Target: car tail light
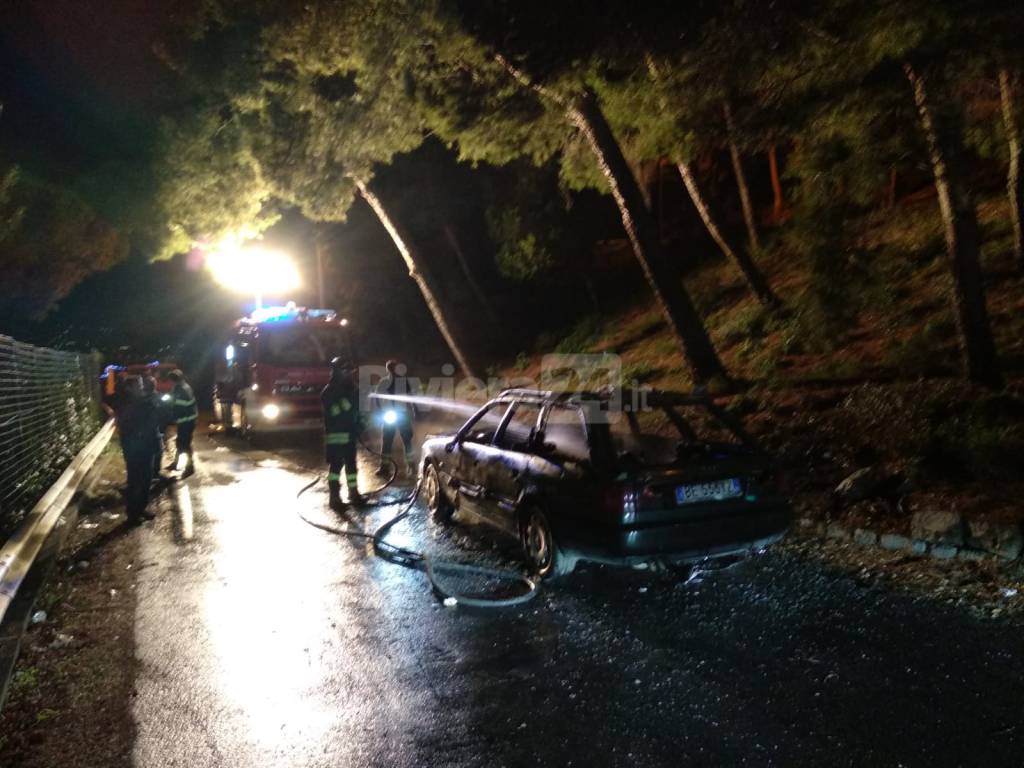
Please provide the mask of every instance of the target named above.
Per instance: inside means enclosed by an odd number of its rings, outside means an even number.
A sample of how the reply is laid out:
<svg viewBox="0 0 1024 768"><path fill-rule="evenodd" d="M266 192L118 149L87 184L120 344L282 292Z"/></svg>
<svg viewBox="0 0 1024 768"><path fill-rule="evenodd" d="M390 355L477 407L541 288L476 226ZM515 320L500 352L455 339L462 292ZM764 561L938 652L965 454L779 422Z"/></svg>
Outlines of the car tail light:
<svg viewBox="0 0 1024 768"><path fill-rule="evenodd" d="M602 512L609 518L626 523L631 523L635 519L636 507L636 497L632 485L616 484L605 489L602 495L601 502Z"/></svg>

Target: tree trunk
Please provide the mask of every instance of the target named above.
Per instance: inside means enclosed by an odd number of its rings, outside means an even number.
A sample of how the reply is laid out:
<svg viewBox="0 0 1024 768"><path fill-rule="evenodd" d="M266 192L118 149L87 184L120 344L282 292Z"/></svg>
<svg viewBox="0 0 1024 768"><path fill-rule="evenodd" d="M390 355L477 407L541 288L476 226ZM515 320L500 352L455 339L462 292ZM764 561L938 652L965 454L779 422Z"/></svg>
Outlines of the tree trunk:
<svg viewBox="0 0 1024 768"><path fill-rule="evenodd" d="M1014 237L1014 257L1019 270L1024 271L1024 230L1022 230L1022 214L1024 214L1024 191L1022 187L1020 170L1021 148L1013 101L1013 85L1009 72L1005 67L999 71L999 77L1002 111L1009 153L1009 162L1007 176L1007 192Z"/></svg>
<svg viewBox="0 0 1024 768"><path fill-rule="evenodd" d="M726 124L729 150L739 190L741 204L751 250L755 252L760 251L761 247L754 212L738 146L735 140L735 127L729 102L725 102L723 108Z"/></svg>
<svg viewBox="0 0 1024 768"><path fill-rule="evenodd" d="M952 146L944 146L933 118L925 82L909 63L904 63L904 71L911 85L934 176L952 277L951 286L951 300L959 335L962 355L969 380L993 388L1000 388L1002 381L986 305L979 257L980 236L973 198L954 167L963 153L958 137L951 139Z"/></svg>
<svg viewBox="0 0 1024 768"><path fill-rule="evenodd" d="M468 377L475 377L464 353L452 334L443 312L431 288L417 265L417 256L409 244L409 240L400 230L396 222L390 217L379 199L362 180L357 179L355 182L360 193L369 205L389 234L408 267L410 275L417 284L441 334L464 375Z"/></svg>
<svg viewBox="0 0 1024 768"><path fill-rule="evenodd" d="M318 307L327 307L325 285L324 262L326 257L327 247L324 241L325 238L322 227L318 227L314 235L314 248L316 264L317 289Z"/></svg>
<svg viewBox="0 0 1024 768"><path fill-rule="evenodd" d="M498 319L491 304L486 294L472 272L466 259L454 229L450 224L445 224L443 228L444 234L466 280L484 312L492 323Z"/></svg>
<svg viewBox="0 0 1024 768"><path fill-rule="evenodd" d="M724 254L740 271L752 292L759 302L770 307L778 307L779 301L749 254L745 252L741 254L731 248L718 228L702 195L688 163L679 160L677 168L688 193L709 234Z"/></svg>
<svg viewBox="0 0 1024 768"><path fill-rule="evenodd" d="M773 142L769 148L768 156L771 181L773 192L773 218L775 222L781 222L784 215L784 202L783 193L779 171L776 146Z"/></svg>
<svg viewBox="0 0 1024 768"><path fill-rule="evenodd" d="M726 373L695 308L678 275L674 273L663 253L657 234L656 224L614 135L593 94L586 93L567 106L567 115L587 138L619 209L625 230L630 239L637 258L670 328L680 344L694 382L705 382L714 377L725 377Z"/></svg>

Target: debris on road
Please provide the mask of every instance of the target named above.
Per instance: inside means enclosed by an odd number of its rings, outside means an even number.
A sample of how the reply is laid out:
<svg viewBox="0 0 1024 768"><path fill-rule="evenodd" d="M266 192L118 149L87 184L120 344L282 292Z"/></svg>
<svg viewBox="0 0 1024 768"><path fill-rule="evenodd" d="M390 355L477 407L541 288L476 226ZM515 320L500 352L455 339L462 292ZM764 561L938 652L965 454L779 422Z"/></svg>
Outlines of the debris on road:
<svg viewBox="0 0 1024 768"><path fill-rule="evenodd" d="M50 643L48 647L52 649L58 649L70 646L74 640L73 636L68 634L58 632Z"/></svg>

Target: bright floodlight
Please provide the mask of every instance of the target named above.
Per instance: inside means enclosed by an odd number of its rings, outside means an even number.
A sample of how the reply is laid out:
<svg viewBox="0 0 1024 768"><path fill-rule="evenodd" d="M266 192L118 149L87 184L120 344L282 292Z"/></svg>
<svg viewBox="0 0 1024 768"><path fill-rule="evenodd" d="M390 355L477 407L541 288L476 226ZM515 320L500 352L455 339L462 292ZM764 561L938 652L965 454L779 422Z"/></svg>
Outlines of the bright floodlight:
<svg viewBox="0 0 1024 768"><path fill-rule="evenodd" d="M216 281L230 290L259 297L268 293L277 295L289 292L299 287L301 283L299 272L290 258L281 252L256 245L243 246L225 245L210 252L207 258L207 265Z"/></svg>

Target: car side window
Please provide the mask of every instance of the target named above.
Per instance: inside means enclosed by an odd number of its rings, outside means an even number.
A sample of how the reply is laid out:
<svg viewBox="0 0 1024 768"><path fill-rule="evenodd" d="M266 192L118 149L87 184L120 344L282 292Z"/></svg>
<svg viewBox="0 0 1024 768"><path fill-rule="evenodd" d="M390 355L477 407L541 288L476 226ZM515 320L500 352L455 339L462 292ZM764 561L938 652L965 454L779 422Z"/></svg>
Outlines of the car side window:
<svg viewBox="0 0 1024 768"><path fill-rule="evenodd" d="M584 413L578 408L555 405L550 409L544 427L544 444L546 449L566 459L577 461L583 461L590 458L590 449Z"/></svg>
<svg viewBox="0 0 1024 768"><path fill-rule="evenodd" d="M540 406L532 403L519 402L514 405L511 415L505 426L497 436L495 442L498 446L504 449L518 451L526 451L530 449L537 425L540 412Z"/></svg>
<svg viewBox="0 0 1024 768"><path fill-rule="evenodd" d="M482 412L473 417L463 428L462 439L468 442L490 444L494 438L496 432L508 407L507 403L492 403Z"/></svg>

